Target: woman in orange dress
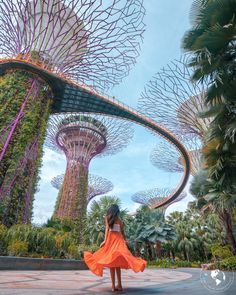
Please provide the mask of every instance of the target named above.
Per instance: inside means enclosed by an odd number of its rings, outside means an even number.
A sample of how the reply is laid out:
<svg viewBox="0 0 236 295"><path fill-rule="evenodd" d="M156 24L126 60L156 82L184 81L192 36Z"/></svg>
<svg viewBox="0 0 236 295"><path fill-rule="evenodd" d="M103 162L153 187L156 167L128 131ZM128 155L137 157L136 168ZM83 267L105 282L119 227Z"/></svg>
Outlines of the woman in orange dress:
<svg viewBox="0 0 236 295"><path fill-rule="evenodd" d="M128 250L126 238L124 232L124 227L122 222L119 217L120 211L118 205L114 204L108 209L105 219L106 228L104 241L100 244L100 249L93 254L87 251L84 251L84 260L89 268L95 275L99 276L103 276L103 268L106 267L110 268L110 272L112 284L112 291L122 291L121 273L121 269L131 269L135 272L144 271L144 270L148 262L139 257L134 257L130 251ZM115 288L115 271L117 275L118 284Z"/></svg>

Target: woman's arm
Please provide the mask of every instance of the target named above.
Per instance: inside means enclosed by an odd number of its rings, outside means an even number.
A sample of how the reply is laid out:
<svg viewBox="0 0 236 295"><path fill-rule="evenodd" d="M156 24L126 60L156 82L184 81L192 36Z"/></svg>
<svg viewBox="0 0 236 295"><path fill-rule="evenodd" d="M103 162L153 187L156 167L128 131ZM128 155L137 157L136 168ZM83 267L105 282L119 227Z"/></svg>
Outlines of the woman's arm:
<svg viewBox="0 0 236 295"><path fill-rule="evenodd" d="M105 231L105 235L104 240L100 245L101 248L105 243L107 239L109 229L108 220L107 222L107 217L105 217L105 227L106 225Z"/></svg>

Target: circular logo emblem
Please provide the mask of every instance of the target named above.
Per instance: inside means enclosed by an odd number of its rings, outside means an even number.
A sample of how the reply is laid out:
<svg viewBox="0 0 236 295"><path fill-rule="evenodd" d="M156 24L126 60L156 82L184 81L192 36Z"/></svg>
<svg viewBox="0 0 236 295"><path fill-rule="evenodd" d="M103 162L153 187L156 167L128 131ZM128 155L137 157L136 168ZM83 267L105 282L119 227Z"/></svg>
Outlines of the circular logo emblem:
<svg viewBox="0 0 236 295"><path fill-rule="evenodd" d="M200 275L200 280L204 287L211 291L217 292L217 291L221 292L227 290L232 284L234 280L234 272L225 272L218 269L212 270L206 270L202 269Z"/></svg>

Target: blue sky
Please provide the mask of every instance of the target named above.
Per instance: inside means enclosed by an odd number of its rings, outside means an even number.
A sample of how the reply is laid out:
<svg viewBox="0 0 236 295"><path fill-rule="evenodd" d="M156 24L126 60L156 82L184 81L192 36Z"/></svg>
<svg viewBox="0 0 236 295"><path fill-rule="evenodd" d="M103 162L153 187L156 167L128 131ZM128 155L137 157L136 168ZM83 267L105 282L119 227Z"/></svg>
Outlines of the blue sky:
<svg viewBox="0 0 236 295"><path fill-rule="evenodd" d="M180 58L181 52L181 41L186 30L190 28L189 13L192 1L190 0L144 0L146 11L145 21L146 25L143 44L141 44L141 52L136 64L130 72L129 76L124 79L122 83L111 90L109 94L133 107L137 107L139 97L144 88L145 84L151 79L153 75L172 60ZM119 197L122 202L122 208L126 208L130 211L134 211L139 206L131 200L131 196L138 191L151 189L157 187L161 188L166 187L174 188L178 183L182 174L163 172L152 166L149 159L150 153L160 139L141 127L134 125L135 134L131 144L124 150L118 154L102 158L96 158L91 161L90 168L90 173L102 176L113 182L115 189L108 194ZM44 148L43 166L41 170L41 179L38 193L36 195L34 205L34 215L33 222L37 224L44 223L47 219L51 217L58 191L51 186L50 182L53 177L65 172L66 161L64 156L48 149ZM176 210L185 211L188 202L193 198L189 196L182 201L172 205L168 208L167 213ZM101 197L97 196L96 200Z"/></svg>

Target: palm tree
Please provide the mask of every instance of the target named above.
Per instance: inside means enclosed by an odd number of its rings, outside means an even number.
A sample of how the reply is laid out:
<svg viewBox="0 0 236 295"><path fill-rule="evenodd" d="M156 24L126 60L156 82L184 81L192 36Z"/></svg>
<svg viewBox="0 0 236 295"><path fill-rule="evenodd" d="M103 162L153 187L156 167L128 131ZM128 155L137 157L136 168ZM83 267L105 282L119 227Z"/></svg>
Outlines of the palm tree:
<svg viewBox="0 0 236 295"><path fill-rule="evenodd" d="M150 209L149 207L144 205L138 210L135 218L137 223L136 232L134 239L137 243L144 243L146 250L146 256L151 259L156 256L160 258L161 252L162 243L167 243L176 239L176 236L174 228L172 225L166 223L164 219L164 214L159 210L154 209Z"/></svg>
<svg viewBox="0 0 236 295"><path fill-rule="evenodd" d="M236 245L236 241L234 232L233 215L233 210L235 205L234 198L230 198L231 196L227 191L217 192L212 189L212 187L216 187L219 183L211 179L212 180L206 180L206 171L202 171L201 173L194 178L191 184L190 189L191 194L197 199L196 204L197 202L197 208L202 210L204 213L213 212L217 214L220 222L227 236L228 241L231 246L233 253L235 253Z"/></svg>
<svg viewBox="0 0 236 295"><path fill-rule="evenodd" d="M203 151L205 159L205 166L207 173L207 180L205 184L207 188L207 193L204 197L208 203L212 205L218 213L226 232L234 254L236 254L236 240L232 230L232 209L236 202L236 119L236 104L235 100L236 86L236 51L235 47L236 13L236 0L230 0L226 1L220 0L195 0L192 10L193 22L193 28L187 32L183 40L183 47L186 51L190 51L193 56L189 66L194 67L193 81L208 81L209 87L207 91L205 100L206 106L206 113L201 115L207 117L212 117L212 122L209 127Z"/></svg>
<svg viewBox="0 0 236 295"><path fill-rule="evenodd" d="M103 196L97 201L95 200L92 202L90 210L87 215L87 221L85 233L85 243L90 244L90 243L95 244L99 244L103 241L105 232L105 225L104 220L106 213L108 209L112 204L116 204L120 207L121 206L121 202L119 198L110 196ZM120 216L122 220L126 223L127 214L127 210L120 210Z"/></svg>

